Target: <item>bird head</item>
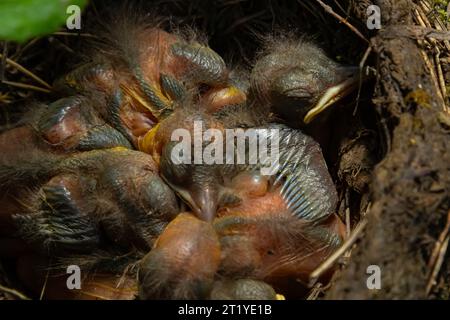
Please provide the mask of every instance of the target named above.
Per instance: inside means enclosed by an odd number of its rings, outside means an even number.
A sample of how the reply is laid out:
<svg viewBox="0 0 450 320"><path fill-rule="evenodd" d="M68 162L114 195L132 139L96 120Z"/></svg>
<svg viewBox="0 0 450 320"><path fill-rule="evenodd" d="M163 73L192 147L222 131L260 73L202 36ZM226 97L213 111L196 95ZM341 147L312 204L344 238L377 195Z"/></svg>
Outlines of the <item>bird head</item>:
<svg viewBox="0 0 450 320"><path fill-rule="evenodd" d="M259 103L271 106L277 114L286 119L302 119L302 125L308 124L319 114L348 94L356 87L360 79L358 67L340 65L328 57L320 48L313 44L299 39L285 39L271 42L256 63L251 75L252 89L251 96Z"/></svg>
<svg viewBox="0 0 450 320"><path fill-rule="evenodd" d="M160 164L161 176L184 201L199 218L206 221L212 221L216 214L223 189L220 180L220 173L217 167L201 164L182 164L174 163L173 159L171 155L174 149L174 143L169 143L164 149Z"/></svg>
<svg viewBox="0 0 450 320"><path fill-rule="evenodd" d="M141 260L138 273L139 295L141 299L169 298L182 299L205 299L212 287L215 273L220 263L220 246L218 237L212 225L196 218L189 213L181 213L172 221L168 224L157 240L152 250Z"/></svg>
<svg viewBox="0 0 450 320"><path fill-rule="evenodd" d="M161 121L139 141L139 150L151 154L159 166L161 176L178 194L200 218L209 221L213 219L218 209L226 204L237 202L239 197L229 188L240 182L233 181L233 177L239 172L239 167L225 166L226 150L226 129L241 125L245 127L253 127L257 121L245 104L232 101L220 95L227 95L227 92L217 91L215 95L203 96L194 91L189 94L175 109L173 113ZM214 146L218 146L217 152Z"/></svg>

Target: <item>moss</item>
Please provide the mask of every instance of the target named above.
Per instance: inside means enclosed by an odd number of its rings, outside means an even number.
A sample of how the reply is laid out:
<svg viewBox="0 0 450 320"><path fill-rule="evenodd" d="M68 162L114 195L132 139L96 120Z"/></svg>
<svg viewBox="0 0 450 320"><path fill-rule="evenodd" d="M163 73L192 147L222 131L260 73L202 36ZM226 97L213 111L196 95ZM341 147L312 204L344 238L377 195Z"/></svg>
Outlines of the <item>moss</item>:
<svg viewBox="0 0 450 320"><path fill-rule="evenodd" d="M417 89L408 93L404 99L405 103L408 104L414 103L418 106L421 106L426 108L430 108L430 98L431 98L427 92L425 90L421 89Z"/></svg>
<svg viewBox="0 0 450 320"><path fill-rule="evenodd" d="M438 16L441 20L445 22L450 23L449 5L450 1L448 0L433 0L432 3L433 10Z"/></svg>

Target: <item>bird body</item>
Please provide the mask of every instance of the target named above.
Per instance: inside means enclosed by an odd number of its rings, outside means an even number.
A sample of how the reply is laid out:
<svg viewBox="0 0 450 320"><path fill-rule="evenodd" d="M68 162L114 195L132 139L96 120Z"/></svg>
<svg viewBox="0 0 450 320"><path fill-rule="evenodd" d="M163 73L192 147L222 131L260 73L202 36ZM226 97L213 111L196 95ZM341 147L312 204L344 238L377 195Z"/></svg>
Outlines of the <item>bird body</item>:
<svg viewBox="0 0 450 320"><path fill-rule="evenodd" d="M239 89L221 57L200 41L175 33L168 33L155 25L119 24L88 62L77 68L55 83L55 93L61 97L48 105L41 105L16 128L0 134L0 184L2 210L0 214L0 256L16 257L18 276L37 294L46 276L50 276L48 297L60 295L77 298L132 298L137 294L141 299L162 298L276 298L277 291L295 298L308 281L309 274L339 246L343 237L342 223L336 215L337 193L318 143L297 127L307 128L308 122L339 96L333 91L335 86L346 91L354 81L348 70L329 59L316 47L303 41L290 40L270 47L259 58L250 76L250 87ZM88 272L83 293L75 297L62 287L61 266L68 263L80 264ZM229 132L258 132L269 153L261 157L261 147L254 149L250 142L227 138ZM181 159L174 156L178 141L172 137L181 130L189 137ZM126 284L116 291L117 274L123 272ZM288 125L293 113L297 124L291 127L275 122L283 117ZM124 271L137 267L137 280ZM32 262L39 262L39 271L32 270ZM196 123L200 123L203 131L199 137Z"/></svg>

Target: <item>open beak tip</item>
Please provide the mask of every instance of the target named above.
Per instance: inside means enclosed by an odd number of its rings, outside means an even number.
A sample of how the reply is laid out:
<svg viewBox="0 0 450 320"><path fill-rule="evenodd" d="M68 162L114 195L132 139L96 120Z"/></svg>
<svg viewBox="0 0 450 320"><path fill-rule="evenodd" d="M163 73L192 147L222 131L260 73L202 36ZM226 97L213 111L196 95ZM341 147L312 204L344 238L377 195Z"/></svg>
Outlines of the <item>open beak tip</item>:
<svg viewBox="0 0 450 320"><path fill-rule="evenodd" d="M336 85L326 90L319 100L314 106L305 116L303 120L304 124L308 124L318 115L340 100L348 95L353 92L357 85L362 79L360 78L359 71L360 69L357 67L351 67L351 74L348 78Z"/></svg>

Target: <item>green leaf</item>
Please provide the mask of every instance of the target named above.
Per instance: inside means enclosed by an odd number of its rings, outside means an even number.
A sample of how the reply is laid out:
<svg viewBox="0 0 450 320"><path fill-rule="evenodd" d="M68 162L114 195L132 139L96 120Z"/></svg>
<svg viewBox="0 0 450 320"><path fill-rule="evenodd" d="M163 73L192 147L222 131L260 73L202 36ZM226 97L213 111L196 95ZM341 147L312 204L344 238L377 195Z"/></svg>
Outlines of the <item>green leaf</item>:
<svg viewBox="0 0 450 320"><path fill-rule="evenodd" d="M51 33L57 30L66 23L67 18L72 14L66 12L69 5L77 5L82 9L86 4L87 0L0 0L0 39L22 42L34 37Z"/></svg>

